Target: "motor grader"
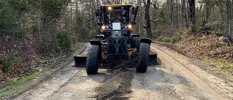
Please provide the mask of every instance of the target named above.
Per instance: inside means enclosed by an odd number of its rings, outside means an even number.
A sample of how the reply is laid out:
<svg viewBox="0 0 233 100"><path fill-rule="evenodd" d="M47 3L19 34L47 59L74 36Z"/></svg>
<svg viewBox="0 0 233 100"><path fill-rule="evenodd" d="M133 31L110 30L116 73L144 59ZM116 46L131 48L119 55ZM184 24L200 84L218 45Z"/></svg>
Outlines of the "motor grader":
<svg viewBox="0 0 233 100"><path fill-rule="evenodd" d="M138 6L134 6L126 4L110 4L106 5L103 5L99 7L96 11L96 15L99 32L100 33L94 37L96 38L90 41L90 45L88 46L87 57L83 58L77 55L74 57L76 66L80 63L80 59L85 59L86 61L86 70L87 74L96 74L101 66L103 66L103 63L112 62L112 61L117 62L121 60L137 59L137 63L136 70L137 72L142 73L146 72L147 70L150 54L150 48L151 40L147 38L140 38L139 34L134 34L133 31L134 27L136 23L136 19L138 8Z"/></svg>

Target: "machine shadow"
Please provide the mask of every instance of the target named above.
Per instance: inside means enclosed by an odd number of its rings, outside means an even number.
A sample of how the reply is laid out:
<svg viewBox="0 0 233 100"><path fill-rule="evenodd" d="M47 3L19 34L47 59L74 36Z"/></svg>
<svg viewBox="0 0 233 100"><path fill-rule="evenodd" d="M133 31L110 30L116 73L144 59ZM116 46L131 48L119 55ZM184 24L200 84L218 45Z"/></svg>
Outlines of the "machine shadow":
<svg viewBox="0 0 233 100"><path fill-rule="evenodd" d="M101 69L114 69L119 67L116 67L123 64L127 64L129 68L136 68L137 64L137 62L136 58L131 58L127 60L115 60L109 61L105 63L103 63L103 65L98 68ZM152 54L154 55L150 55L149 58L148 67L151 66L160 65L160 61L158 57L157 58L157 54ZM82 59L79 58L80 61L74 65L73 66L73 67L77 67L84 68L86 67L86 58L83 57Z"/></svg>
<svg viewBox="0 0 233 100"><path fill-rule="evenodd" d="M107 63L104 63L100 68L99 66L99 70L98 73L93 75L90 75L84 76L92 80L97 82L102 83L110 79L118 74L126 72L135 73L136 73L136 70L135 70L137 66L138 65L137 60L136 58L132 58L134 59L123 60L107 61ZM160 65L159 61L160 61L158 57L157 59L157 55L152 55L149 57L148 70L151 67L156 67ZM82 70L87 70L85 69L86 65L86 64L82 62L81 64L80 62L78 66L73 65L73 67L75 67ZM100 77L104 77L104 81L100 81L99 78ZM142 73L137 73L140 74L144 74Z"/></svg>

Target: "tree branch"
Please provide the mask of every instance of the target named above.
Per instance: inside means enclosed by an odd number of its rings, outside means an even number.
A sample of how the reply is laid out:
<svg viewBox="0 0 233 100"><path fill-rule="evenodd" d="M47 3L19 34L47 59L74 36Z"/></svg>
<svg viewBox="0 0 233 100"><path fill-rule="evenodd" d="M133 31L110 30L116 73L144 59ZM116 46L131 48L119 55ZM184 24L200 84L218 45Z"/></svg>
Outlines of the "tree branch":
<svg viewBox="0 0 233 100"><path fill-rule="evenodd" d="M159 6L158 8L156 4L157 4L156 0L154 3L150 2L151 5L158 10L159 8Z"/></svg>
<svg viewBox="0 0 233 100"><path fill-rule="evenodd" d="M154 22L156 22L162 19L160 18L152 20L149 21L156 23Z"/></svg>
<svg viewBox="0 0 233 100"><path fill-rule="evenodd" d="M143 0L144 5L147 5L145 0Z"/></svg>
<svg viewBox="0 0 233 100"><path fill-rule="evenodd" d="M144 24L143 28L145 28L147 30L148 29Z"/></svg>

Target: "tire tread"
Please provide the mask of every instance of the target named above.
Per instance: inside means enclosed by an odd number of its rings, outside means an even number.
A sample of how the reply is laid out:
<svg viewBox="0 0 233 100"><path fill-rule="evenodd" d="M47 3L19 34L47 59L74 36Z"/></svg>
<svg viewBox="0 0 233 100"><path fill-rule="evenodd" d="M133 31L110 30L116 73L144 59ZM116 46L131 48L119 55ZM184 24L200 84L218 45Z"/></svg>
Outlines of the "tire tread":
<svg viewBox="0 0 233 100"><path fill-rule="evenodd" d="M98 60L99 50L99 46L97 45L91 45L88 51L88 54L86 64L86 70L87 74L96 74L98 71Z"/></svg>
<svg viewBox="0 0 233 100"><path fill-rule="evenodd" d="M136 68L136 71L140 73L145 73L147 70L149 60L150 46L148 43L141 43L140 46L139 50L138 65Z"/></svg>

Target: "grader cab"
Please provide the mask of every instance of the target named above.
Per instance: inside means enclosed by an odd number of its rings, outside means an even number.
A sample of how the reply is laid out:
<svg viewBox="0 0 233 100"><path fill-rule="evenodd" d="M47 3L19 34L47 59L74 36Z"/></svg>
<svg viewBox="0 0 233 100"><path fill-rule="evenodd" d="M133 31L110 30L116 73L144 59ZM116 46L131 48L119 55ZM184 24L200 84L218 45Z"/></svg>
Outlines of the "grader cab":
<svg viewBox="0 0 233 100"><path fill-rule="evenodd" d="M110 5L105 5L101 6L96 10L96 14L97 22L99 30L98 34L95 39L90 41L90 45L88 48L86 62L86 70L87 74L95 74L98 72L98 68L105 63L109 62L114 61L122 60L137 59L137 62L136 71L142 73L146 72L147 70L150 54L150 48L151 40L147 38L140 38L139 34L134 34L133 31L134 27L136 23L136 19L138 7L137 6L135 7L131 5L122 4L114 4L116 5L108 4ZM75 63L78 64L80 60L79 56L75 56Z"/></svg>

